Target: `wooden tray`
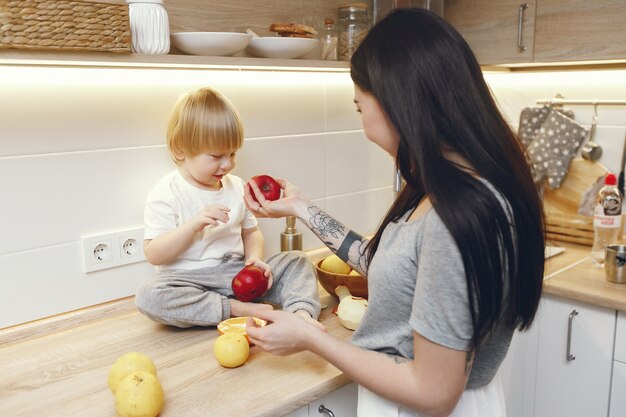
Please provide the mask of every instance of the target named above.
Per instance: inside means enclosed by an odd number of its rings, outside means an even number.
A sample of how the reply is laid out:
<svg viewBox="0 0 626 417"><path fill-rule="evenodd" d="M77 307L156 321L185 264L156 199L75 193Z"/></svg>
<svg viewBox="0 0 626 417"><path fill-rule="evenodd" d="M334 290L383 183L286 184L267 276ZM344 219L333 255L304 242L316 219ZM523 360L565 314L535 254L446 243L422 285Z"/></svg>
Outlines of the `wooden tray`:
<svg viewBox="0 0 626 417"><path fill-rule="evenodd" d="M572 162L567 176L559 189L554 190L545 188L543 198L546 217L547 235L548 240L582 244L591 246L593 242L593 217L581 215L577 213L584 193L595 184L598 178L605 176L608 171L606 167L599 163L581 158L575 158Z"/></svg>

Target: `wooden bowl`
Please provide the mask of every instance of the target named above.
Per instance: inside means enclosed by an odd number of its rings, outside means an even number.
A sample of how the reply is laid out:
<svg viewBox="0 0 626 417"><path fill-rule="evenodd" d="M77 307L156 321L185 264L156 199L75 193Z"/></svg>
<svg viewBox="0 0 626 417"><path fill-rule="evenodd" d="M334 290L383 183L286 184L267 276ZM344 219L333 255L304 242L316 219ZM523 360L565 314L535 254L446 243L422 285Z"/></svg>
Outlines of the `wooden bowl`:
<svg viewBox="0 0 626 417"><path fill-rule="evenodd" d="M338 297L335 293L335 288L340 285L345 285L353 296L367 298L368 295L367 280L363 277L359 275L337 274L322 270L320 266L323 260L322 258L315 265L317 276L321 285L329 294L338 299Z"/></svg>

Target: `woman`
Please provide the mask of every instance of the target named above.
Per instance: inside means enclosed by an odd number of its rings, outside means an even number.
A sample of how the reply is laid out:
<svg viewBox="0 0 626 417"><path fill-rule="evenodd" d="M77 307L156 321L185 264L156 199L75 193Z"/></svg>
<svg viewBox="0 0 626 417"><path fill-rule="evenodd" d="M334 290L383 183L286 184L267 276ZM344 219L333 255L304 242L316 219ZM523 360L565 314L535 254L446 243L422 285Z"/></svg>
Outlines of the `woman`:
<svg viewBox="0 0 626 417"><path fill-rule="evenodd" d="M278 311L263 311L260 317L273 323L261 329L248 320L248 334L254 344L277 355L309 350L328 360L359 384L359 416L505 416L505 409L499 381L494 377L505 356L515 329L527 329L533 321L540 297L544 263L544 234L542 205L523 152L515 136L499 112L470 48L458 33L442 19L424 9L401 9L390 14L373 28L351 59L351 76L355 85L355 104L361 115L365 135L394 158L406 184L371 240L364 239L313 205L295 186L281 180L285 198L272 202L264 200L254 184L247 185L246 204L260 216L273 217L296 215L335 253L368 278L369 307L350 344ZM260 203L250 198L253 191Z"/></svg>

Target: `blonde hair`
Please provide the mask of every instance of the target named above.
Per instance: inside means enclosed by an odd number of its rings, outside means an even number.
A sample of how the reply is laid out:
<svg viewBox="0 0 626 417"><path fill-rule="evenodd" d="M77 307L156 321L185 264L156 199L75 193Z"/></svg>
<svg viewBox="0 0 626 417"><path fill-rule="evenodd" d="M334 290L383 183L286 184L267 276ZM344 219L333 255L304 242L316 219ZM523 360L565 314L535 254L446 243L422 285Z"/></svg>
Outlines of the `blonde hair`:
<svg viewBox="0 0 626 417"><path fill-rule="evenodd" d="M175 105L167 130L167 144L175 164L180 164L182 160L180 156L182 152L187 156L193 157L203 152L230 152L239 149L243 142L243 126L239 114L231 103L219 93L209 88L201 88L182 97Z"/></svg>

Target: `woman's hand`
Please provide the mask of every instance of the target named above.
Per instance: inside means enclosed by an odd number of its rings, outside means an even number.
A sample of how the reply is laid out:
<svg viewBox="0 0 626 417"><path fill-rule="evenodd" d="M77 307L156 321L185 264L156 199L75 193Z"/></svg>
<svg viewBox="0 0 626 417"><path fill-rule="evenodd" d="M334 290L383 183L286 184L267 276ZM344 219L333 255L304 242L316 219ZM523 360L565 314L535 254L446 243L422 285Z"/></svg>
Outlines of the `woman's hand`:
<svg viewBox="0 0 626 417"><path fill-rule="evenodd" d="M273 354L285 356L308 349L310 338L325 334L321 328L308 322L298 315L284 311L266 310L257 312L256 317L269 321L267 325L263 327L257 327L253 319L248 317L246 328L247 334L251 342L263 350Z"/></svg>
<svg viewBox="0 0 626 417"><path fill-rule="evenodd" d="M276 179L283 190L283 194L281 198L274 201L270 201L265 198L254 181L249 181L244 188L244 200L248 209L254 213L256 217L264 217L275 218L293 215L298 216L298 211L306 208L307 204L310 205L310 202L297 187L282 179ZM256 201L252 196L256 196Z"/></svg>
<svg viewBox="0 0 626 417"><path fill-rule="evenodd" d="M273 277L270 266L255 256L250 256L252 257L247 258L245 262L245 266L249 266L252 265L257 267L262 270L264 274L268 279L268 291L272 287L273 281Z"/></svg>

